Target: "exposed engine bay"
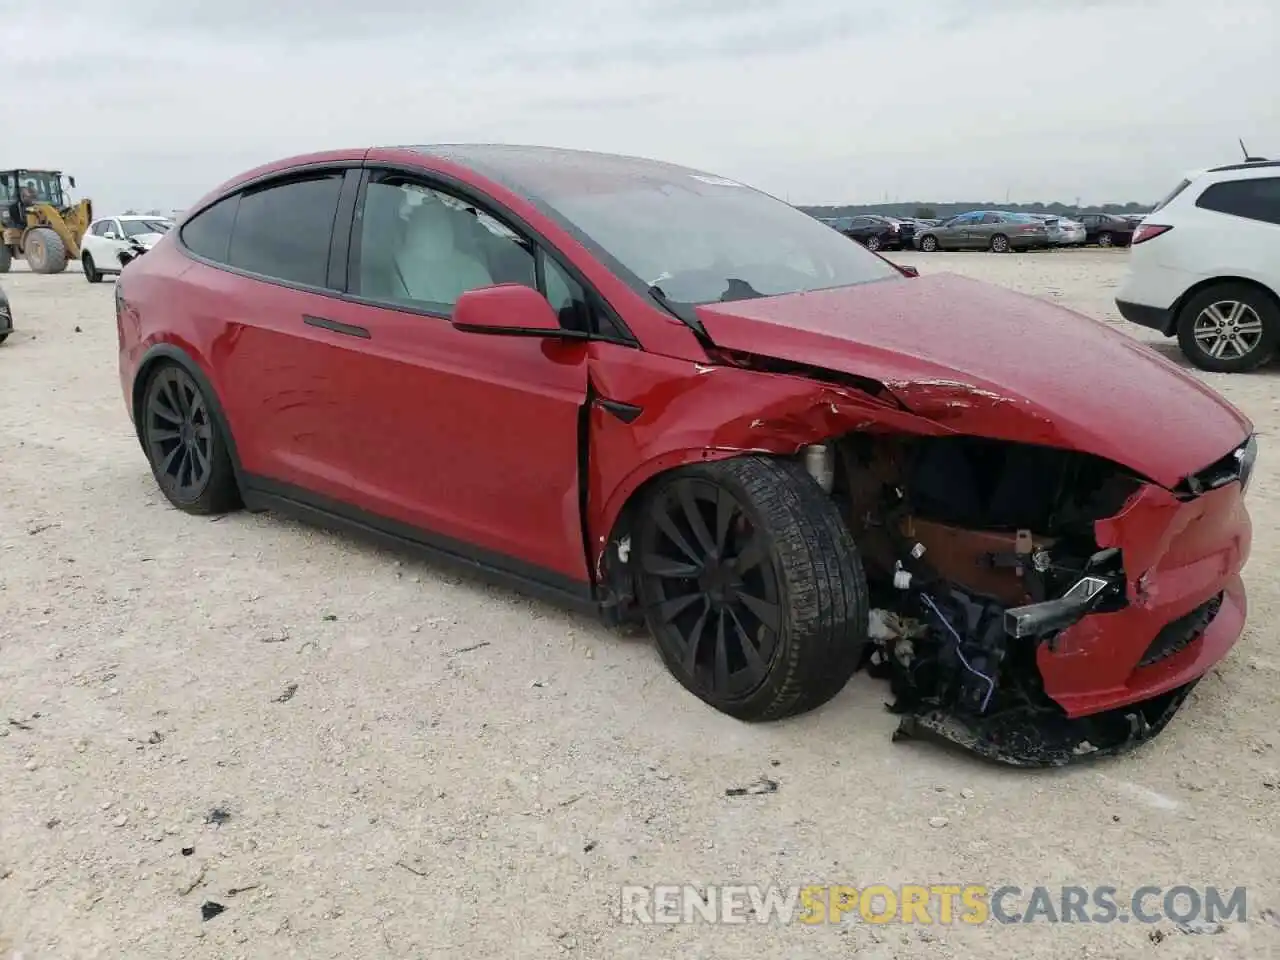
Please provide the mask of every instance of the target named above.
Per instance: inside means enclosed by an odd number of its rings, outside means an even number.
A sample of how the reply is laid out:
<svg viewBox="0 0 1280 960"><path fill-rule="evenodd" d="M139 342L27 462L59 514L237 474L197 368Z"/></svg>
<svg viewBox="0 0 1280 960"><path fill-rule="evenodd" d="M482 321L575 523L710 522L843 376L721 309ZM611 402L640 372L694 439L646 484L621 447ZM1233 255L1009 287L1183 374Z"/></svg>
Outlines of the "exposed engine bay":
<svg viewBox="0 0 1280 960"><path fill-rule="evenodd" d="M857 434L804 450L806 468L839 505L860 552L871 596L869 641L863 665L873 676L888 679L895 700L888 708L902 717L895 739L921 737L944 738L986 757L1017 765L1061 765L1081 756L1116 752L1160 730L1190 690L1190 684L1146 704L1072 720L1044 691L1036 661L1038 648L1087 615L1122 609L1127 604L1124 559L1119 548L1099 549L1093 523L1117 514L1143 481L1115 464L1083 453L960 436L930 437Z"/></svg>

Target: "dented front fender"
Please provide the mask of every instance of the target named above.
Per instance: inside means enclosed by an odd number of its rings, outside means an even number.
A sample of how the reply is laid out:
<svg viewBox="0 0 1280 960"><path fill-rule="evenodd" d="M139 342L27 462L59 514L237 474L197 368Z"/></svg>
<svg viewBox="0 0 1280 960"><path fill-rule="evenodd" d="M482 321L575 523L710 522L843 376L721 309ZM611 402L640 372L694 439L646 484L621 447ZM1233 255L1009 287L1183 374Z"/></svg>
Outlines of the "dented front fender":
<svg viewBox="0 0 1280 960"><path fill-rule="evenodd" d="M592 547L594 569L624 507L645 483L668 470L692 463L713 461L753 452L781 455L793 455L806 445L853 431L942 435L953 431L857 389L803 378L659 356L605 343L592 343L590 364L593 392L599 399L640 409L629 422L611 412L607 403L593 403L589 418L587 531Z"/></svg>

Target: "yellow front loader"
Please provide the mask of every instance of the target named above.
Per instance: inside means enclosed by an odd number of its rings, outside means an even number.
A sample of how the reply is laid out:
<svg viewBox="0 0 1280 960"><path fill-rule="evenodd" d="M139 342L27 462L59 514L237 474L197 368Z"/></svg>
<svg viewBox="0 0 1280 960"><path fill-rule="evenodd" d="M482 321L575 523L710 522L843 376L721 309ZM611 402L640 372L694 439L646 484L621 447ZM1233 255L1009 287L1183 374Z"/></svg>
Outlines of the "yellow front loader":
<svg viewBox="0 0 1280 960"><path fill-rule="evenodd" d="M86 198L72 204L65 199L62 172L54 170L11 169L0 171L0 273L8 272L13 259L24 258L34 273L57 273L63 271L70 260L79 260L82 240L92 220L92 202ZM67 177L69 187L75 188L75 177Z"/></svg>

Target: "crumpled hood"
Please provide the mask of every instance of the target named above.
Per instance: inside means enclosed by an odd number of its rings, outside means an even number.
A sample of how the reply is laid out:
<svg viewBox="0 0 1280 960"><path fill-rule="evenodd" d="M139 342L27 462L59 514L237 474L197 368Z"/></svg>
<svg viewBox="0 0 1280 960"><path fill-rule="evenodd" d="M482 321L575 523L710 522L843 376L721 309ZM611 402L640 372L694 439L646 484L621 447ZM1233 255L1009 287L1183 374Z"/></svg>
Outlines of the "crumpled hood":
<svg viewBox="0 0 1280 960"><path fill-rule="evenodd" d="M157 232L136 235L134 238L143 246L149 250L165 235Z"/></svg>
<svg viewBox="0 0 1280 960"><path fill-rule="evenodd" d="M1149 348L1105 324L1038 299L949 273L902 280L893 279L838 289L709 305L696 309L701 322L718 346L873 379L883 384L910 411L961 433L1080 450L1114 461L1168 487L1215 462L1245 440L1253 428L1247 418L1205 384Z"/></svg>

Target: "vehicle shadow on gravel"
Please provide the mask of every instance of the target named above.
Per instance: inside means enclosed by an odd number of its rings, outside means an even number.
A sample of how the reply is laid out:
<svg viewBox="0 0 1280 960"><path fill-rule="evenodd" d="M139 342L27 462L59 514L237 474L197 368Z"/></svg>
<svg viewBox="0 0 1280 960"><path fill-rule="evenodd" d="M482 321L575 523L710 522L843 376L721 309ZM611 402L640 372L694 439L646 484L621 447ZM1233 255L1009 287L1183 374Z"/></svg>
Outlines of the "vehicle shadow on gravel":
<svg viewBox="0 0 1280 960"><path fill-rule="evenodd" d="M1175 341L1160 342L1144 341L1148 347L1186 370L1202 375L1206 373L1195 367L1185 356ZM1251 375L1273 375L1280 374L1280 357L1250 372ZM1226 376L1236 376L1240 374L1209 374L1215 378Z"/></svg>

